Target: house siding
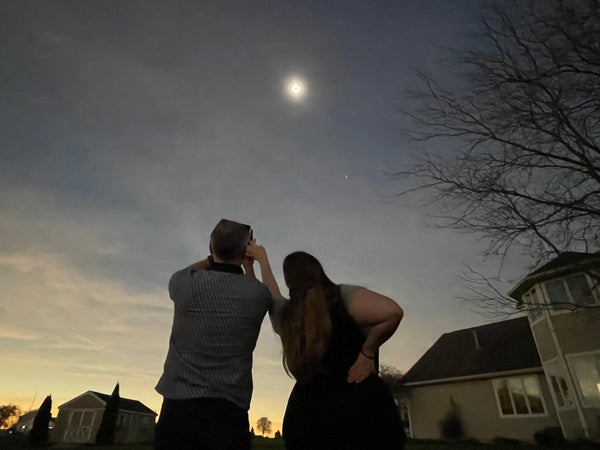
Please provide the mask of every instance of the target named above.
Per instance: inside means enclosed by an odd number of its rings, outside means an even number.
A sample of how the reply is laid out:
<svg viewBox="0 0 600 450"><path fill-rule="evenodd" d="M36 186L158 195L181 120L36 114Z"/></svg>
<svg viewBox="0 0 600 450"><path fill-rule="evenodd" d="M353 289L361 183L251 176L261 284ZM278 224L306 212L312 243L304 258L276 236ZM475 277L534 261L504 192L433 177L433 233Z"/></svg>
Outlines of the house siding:
<svg viewBox="0 0 600 450"><path fill-rule="evenodd" d="M563 432L566 439L574 440L584 437L582 433L581 425L581 421L575 408L571 409L559 411Z"/></svg>
<svg viewBox="0 0 600 450"><path fill-rule="evenodd" d="M115 431L115 443L123 444L126 443L141 443L149 442L153 441L155 420L153 416L130 412L123 411L118 414L125 417L125 422L124 424L117 422L117 427Z"/></svg>
<svg viewBox="0 0 600 450"><path fill-rule="evenodd" d="M591 439L597 442L600 441L600 407L588 408L583 407L583 412L590 434L590 439Z"/></svg>
<svg viewBox="0 0 600 450"><path fill-rule="evenodd" d="M465 437L476 439L483 442L488 442L497 437L504 437L526 441L533 441L535 432L548 427L559 427L560 425L546 384L544 374L535 374L541 388L546 410L546 416L504 418L500 416L494 391L492 379L470 381L424 386L412 386L408 400L410 415L413 419L411 425L411 431L414 438L421 439L443 439L440 429L440 422L447 416L452 400L457 407L462 423Z"/></svg>
<svg viewBox="0 0 600 450"><path fill-rule="evenodd" d="M600 309L584 309L568 313L556 314L551 314L551 319L562 350L566 354L577 353L600 350Z"/></svg>
<svg viewBox="0 0 600 450"><path fill-rule="evenodd" d="M70 408L60 408L57 418L51 441L54 442L80 443L85 443L94 442L105 407L92 409L90 408L82 408L73 404ZM81 404L89 405L89 402L81 402Z"/></svg>
<svg viewBox="0 0 600 450"><path fill-rule="evenodd" d="M51 439L52 443L94 443L105 409L105 404L93 393L87 393L70 401L59 407L59 411ZM119 444L130 443L151 442L153 438L155 419L156 415L124 410L120 410L121 422L117 424L115 432L115 443Z"/></svg>
<svg viewBox="0 0 600 450"><path fill-rule="evenodd" d="M557 351L553 341L547 319L543 319L532 325L532 331L540 357L541 362L550 360L557 357Z"/></svg>
<svg viewBox="0 0 600 450"><path fill-rule="evenodd" d="M105 405L101 400L94 396L85 394L87 395L82 395L66 403L63 407L70 409L104 409Z"/></svg>
<svg viewBox="0 0 600 450"><path fill-rule="evenodd" d="M550 325L552 325L560 351L564 355L570 375L569 386L573 396L579 397L577 390L575 378L569 363L569 356L589 352L600 351L600 309L581 309L576 311L564 312L547 312L545 318L532 325L532 329L540 357L543 363L553 360L558 357L559 352L552 336ZM575 406L571 409L559 410L560 421L564 435L568 439L577 439L586 437L582 425L587 427L590 439L600 441L600 406L583 406L578 398L573 398L580 406L581 412L578 412ZM583 424L580 413L583 417Z"/></svg>

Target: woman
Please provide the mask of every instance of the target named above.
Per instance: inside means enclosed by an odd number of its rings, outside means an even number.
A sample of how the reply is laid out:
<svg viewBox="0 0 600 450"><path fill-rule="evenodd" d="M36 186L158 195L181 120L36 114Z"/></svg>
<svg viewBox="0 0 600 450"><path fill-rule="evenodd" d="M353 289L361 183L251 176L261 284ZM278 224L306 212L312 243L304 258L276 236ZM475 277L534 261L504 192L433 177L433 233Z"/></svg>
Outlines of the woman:
<svg viewBox="0 0 600 450"><path fill-rule="evenodd" d="M290 396L284 417L283 434L287 450L369 450L396 450L404 448L405 435L396 406L386 384L375 374L375 357L379 348L396 330L403 316L403 310L390 298L358 286L336 285L327 276L318 260L305 252L295 252L285 258L283 266L285 280L289 290L289 300L283 309L277 329L283 343L283 362L286 372L297 380ZM251 243L247 253L260 264L263 280L275 298L282 298L274 277L264 247Z"/></svg>

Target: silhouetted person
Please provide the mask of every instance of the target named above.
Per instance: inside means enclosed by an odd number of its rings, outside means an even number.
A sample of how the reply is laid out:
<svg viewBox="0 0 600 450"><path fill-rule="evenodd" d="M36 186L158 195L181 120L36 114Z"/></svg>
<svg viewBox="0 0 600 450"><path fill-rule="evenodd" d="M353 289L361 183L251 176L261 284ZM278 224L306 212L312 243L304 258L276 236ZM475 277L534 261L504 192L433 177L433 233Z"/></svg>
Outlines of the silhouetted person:
<svg viewBox="0 0 600 450"><path fill-rule="evenodd" d="M283 308L278 331L282 340L285 371L297 380L288 401L283 424L283 436L287 450L402 450L406 438L397 407L388 388L375 372L375 358L379 348L396 330L403 316L403 309L389 298L359 286L334 284L326 275L318 260L305 252L294 252L286 257L283 264L284 277L289 290L289 299ZM274 298L283 298L270 270L267 254L263 247L251 243L247 252L259 262L264 282L269 288Z"/></svg>
<svg viewBox="0 0 600 450"><path fill-rule="evenodd" d="M245 257L246 248L251 238L251 227L229 220L221 220L211 234L210 247L211 257L175 273L169 282L169 293L174 305L173 324L164 371L155 389L164 397L155 435L155 450L215 449L224 450L250 450L250 439L248 413L252 392L252 355L265 313L274 311L274 301L268 289L253 277L252 260Z"/></svg>

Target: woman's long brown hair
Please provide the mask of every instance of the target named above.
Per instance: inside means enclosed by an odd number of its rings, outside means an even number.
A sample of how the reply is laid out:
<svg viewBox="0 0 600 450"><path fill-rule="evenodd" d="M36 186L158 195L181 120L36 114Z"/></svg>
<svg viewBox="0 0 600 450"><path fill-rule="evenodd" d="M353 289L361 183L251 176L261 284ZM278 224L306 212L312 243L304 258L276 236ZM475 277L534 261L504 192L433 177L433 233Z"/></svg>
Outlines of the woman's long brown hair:
<svg viewBox="0 0 600 450"><path fill-rule="evenodd" d="M316 258L306 252L294 252L286 257L283 264L283 270L290 298L282 314L280 334L283 347L283 363L286 373L301 382L309 381L316 373L321 363L324 354L328 347L332 329L328 306L328 300L338 287L326 276L320 263Z"/></svg>

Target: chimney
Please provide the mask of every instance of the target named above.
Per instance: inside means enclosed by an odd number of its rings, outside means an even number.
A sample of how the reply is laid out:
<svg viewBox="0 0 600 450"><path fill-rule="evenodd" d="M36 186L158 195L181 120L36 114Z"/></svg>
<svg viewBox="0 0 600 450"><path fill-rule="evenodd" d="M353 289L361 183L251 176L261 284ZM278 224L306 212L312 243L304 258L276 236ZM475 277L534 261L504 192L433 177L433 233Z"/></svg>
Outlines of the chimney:
<svg viewBox="0 0 600 450"><path fill-rule="evenodd" d="M478 339L477 332L475 329L472 329L470 330L473 336L474 341L475 345L475 347L477 350L481 349L481 347Z"/></svg>

